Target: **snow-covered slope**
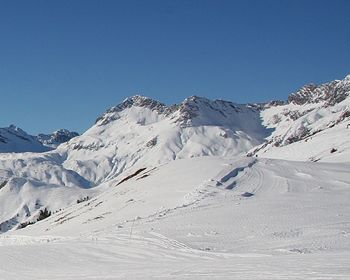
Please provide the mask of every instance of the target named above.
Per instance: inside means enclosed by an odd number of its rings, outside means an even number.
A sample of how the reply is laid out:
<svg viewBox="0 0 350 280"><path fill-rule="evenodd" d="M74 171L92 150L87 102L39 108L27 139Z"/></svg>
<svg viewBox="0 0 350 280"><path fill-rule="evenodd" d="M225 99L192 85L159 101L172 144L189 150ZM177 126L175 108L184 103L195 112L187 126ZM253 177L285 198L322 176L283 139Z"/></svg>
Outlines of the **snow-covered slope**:
<svg viewBox="0 0 350 280"><path fill-rule="evenodd" d="M32 226L0 236L2 275L7 279L94 279L239 279L348 279L350 275L349 265L350 249L350 207L348 202L350 198L350 185L349 164L300 163L266 159L202 157L190 159L177 160L154 169L141 170L138 174L128 172L121 178L116 178L105 184L104 192L88 201L73 205ZM40 260L45 260L45 270ZM19 265L25 263L25 268Z"/></svg>
<svg viewBox="0 0 350 280"><path fill-rule="evenodd" d="M287 103L272 103L267 105L261 113L264 125L275 130L267 139L267 142L251 150L249 154L254 155L283 159L320 161L349 161L350 147L350 75L343 80L338 80L318 86L314 85L309 85L305 86L297 92L290 95Z"/></svg>
<svg viewBox="0 0 350 280"><path fill-rule="evenodd" d="M18 153L23 152L42 152L50 150L50 149L42 145L35 137L28 134L21 129L13 125L5 128L0 128L0 153L14 152Z"/></svg>

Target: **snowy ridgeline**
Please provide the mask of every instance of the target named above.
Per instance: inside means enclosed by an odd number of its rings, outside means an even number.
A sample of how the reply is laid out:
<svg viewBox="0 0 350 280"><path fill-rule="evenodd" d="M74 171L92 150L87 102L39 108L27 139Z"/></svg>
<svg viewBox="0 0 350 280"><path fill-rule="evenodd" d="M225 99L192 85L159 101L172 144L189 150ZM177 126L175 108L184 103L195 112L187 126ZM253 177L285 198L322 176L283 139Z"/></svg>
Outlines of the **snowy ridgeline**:
<svg viewBox="0 0 350 280"><path fill-rule="evenodd" d="M287 102L272 102L267 104L245 105L219 100L212 101L205 98L191 97L178 105L168 106L146 97L135 96L106 111L87 132L80 137L63 130L52 135L30 136L14 126L0 130L0 149L15 153L0 153L0 232L0 246L10 248L0 259L4 266L5 279L15 279L10 270L19 263L5 256L26 254L24 262L30 265L33 276L19 277L32 280L37 275L43 278L66 279L64 274L51 274L59 269L59 264L50 263L48 275L29 259L42 258L62 259L63 251L67 259L85 259L76 266L64 263L73 279L86 276L108 278L116 275L121 278L130 273L130 267L143 270L144 275L135 273L129 279L149 278L154 275L171 279L176 278L201 279L216 276L228 277L261 276L267 269L250 273L244 269L239 273L226 269L229 263L250 265L256 262L267 266L274 279L318 276L328 272L331 279L346 279L350 274L345 264L350 256L349 232L350 162L349 94L350 80L350 75L343 80L319 86L310 85L291 95ZM171 270L152 265L152 261L168 263ZM104 268L103 273L91 270L97 259L96 265ZM316 264L336 257L337 262L330 261L328 266ZM37 257L37 246L41 246L46 252ZM119 263L118 272L107 265ZM21 151L42 152L38 153L17 153ZM310 253L314 256L312 262L307 257ZM294 272L288 277L288 268ZM190 264L185 270L182 263ZM215 269L208 270L219 262Z"/></svg>
<svg viewBox="0 0 350 280"><path fill-rule="evenodd" d="M273 102L257 105L245 105L219 100L212 101L208 99L195 96L188 98L178 105L167 106L159 102L143 96L133 96L105 112L90 129L80 136L66 130L60 130L50 135L31 136L14 126L0 130L0 148L3 150L40 152L52 150L44 153L0 153L0 199L2 211L0 213L0 231L6 231L34 223L46 208L53 212L57 211L88 195L86 192L96 193L99 185L121 176L126 171L155 167L173 160L207 156L235 157L244 155L273 158L311 161L348 162L350 155L349 128L349 104L350 76L341 81L336 81L320 86L310 85L291 95L287 102ZM55 149L59 143L63 143Z"/></svg>

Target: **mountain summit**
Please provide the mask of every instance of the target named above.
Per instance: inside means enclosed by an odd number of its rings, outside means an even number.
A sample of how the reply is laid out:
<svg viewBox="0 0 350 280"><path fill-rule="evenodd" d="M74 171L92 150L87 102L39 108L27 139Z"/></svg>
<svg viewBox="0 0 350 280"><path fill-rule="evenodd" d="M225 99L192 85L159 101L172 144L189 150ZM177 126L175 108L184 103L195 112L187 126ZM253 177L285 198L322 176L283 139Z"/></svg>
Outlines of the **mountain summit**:
<svg viewBox="0 0 350 280"><path fill-rule="evenodd" d="M116 176L132 166L155 165L176 159L203 156L229 156L242 155L257 144L262 143L269 132L261 123L259 111L254 106L238 104L226 101L218 100L213 101L202 97L193 96L176 105L167 106L150 98L138 95L126 99L120 104L111 108L99 117L94 125L82 135L73 139L68 143L60 146L58 152L64 155L66 167L76 171L81 175L96 184Z"/></svg>

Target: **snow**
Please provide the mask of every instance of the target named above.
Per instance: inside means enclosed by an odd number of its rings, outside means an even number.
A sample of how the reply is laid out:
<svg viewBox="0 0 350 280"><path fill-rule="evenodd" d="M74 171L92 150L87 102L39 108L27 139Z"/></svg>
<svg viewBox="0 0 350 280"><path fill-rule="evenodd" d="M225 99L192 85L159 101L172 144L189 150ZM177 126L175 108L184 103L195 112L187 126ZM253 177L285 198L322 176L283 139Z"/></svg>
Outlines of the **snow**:
<svg viewBox="0 0 350 280"><path fill-rule="evenodd" d="M4 234L0 236L2 275L5 279L141 279L161 278L166 279L315 279L346 279L350 277L349 261L350 257L350 207L348 202L350 198L350 185L349 164L291 162L278 160L245 158L202 157L192 159L178 160L154 169L146 170L118 185L121 179L113 179L102 193L89 201L73 205L34 225ZM246 192L253 193L252 197L241 196Z"/></svg>

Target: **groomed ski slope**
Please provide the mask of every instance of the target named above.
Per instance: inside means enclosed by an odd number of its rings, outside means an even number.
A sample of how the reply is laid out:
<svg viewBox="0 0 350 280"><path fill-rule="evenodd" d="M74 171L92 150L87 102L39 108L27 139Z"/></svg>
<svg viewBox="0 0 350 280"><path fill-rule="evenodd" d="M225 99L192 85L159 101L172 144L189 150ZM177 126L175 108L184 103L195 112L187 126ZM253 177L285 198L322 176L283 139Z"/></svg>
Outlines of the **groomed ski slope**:
<svg viewBox="0 0 350 280"><path fill-rule="evenodd" d="M104 190L101 194L87 201L71 206L36 224L20 230L9 232L0 236L0 279L232 279L350 279L350 164L299 162L245 157L239 158L202 157L175 161L155 168L148 167L144 170L132 170L98 187Z"/></svg>

